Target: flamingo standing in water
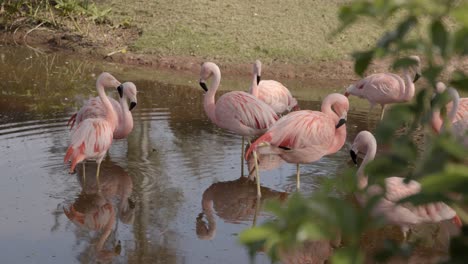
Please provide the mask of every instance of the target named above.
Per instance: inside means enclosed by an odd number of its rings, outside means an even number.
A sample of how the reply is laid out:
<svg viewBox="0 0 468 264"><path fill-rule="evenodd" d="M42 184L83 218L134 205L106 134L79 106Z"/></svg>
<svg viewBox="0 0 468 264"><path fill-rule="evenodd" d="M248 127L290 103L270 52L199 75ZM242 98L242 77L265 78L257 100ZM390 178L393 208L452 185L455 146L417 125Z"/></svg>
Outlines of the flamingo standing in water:
<svg viewBox="0 0 468 264"><path fill-rule="evenodd" d="M215 94L219 86L221 79L221 73L219 68L215 63L209 62L204 62L201 68L199 84L206 92L204 99L204 109L210 120L219 127L223 128L242 136L242 147L241 156L242 176L243 174L243 167L244 137L259 136L275 123L278 117L271 107L249 93L238 91L229 92L221 96L215 104ZM254 72L252 84L254 92L257 87L257 72ZM257 193L260 198L261 195L259 178L257 175ZM207 88L206 81L213 75L213 80L209 88Z"/></svg>
<svg viewBox="0 0 468 264"><path fill-rule="evenodd" d="M133 119L131 111L137 104L137 89L134 83L130 82L126 82L117 87L120 97L119 102L112 98L109 99L115 112L117 113L118 119L117 126L113 134L113 139L119 139L126 138L133 129ZM70 129L74 129L75 121L78 126L83 120L90 118L97 118L106 116L107 111L100 97L95 97L88 100L82 108L69 119L68 124L70 125ZM130 106L128 105L127 98L130 100Z"/></svg>
<svg viewBox="0 0 468 264"><path fill-rule="evenodd" d="M304 110L292 112L278 120L266 133L255 141L246 152L247 161L252 151L256 151L257 147L264 145L270 145L279 148L278 152L282 159L289 163L297 163L297 172L296 177L298 190L300 187L300 176L299 163L310 163L318 160L324 156L335 153L342 148L346 138L346 126L344 126L349 108L349 103L347 98L340 94L335 93L327 96L322 102L321 111Z"/></svg>
<svg viewBox="0 0 468 264"><path fill-rule="evenodd" d="M374 208L374 213L385 216L388 221L401 227L405 241L406 239L406 234L409 229L409 225L427 222L439 222L443 220L452 219L457 225L461 226L461 221L454 210L444 203L440 202L427 204L419 206L413 206L409 204L398 204L398 201L402 199L421 192L421 185L417 182L412 180L405 184L405 178L397 177L390 177L385 179L385 190L380 185L374 185L367 187L368 183L368 178L364 173L366 165L374 159L377 148L377 144L374 136L369 131L360 131L356 137L351 148L350 153L353 162L357 165L357 155L361 153L365 156L357 172L359 190L367 188L367 194L374 195L382 194L386 189L385 194ZM361 204L365 202L364 197L357 197Z"/></svg>
<svg viewBox="0 0 468 264"><path fill-rule="evenodd" d="M281 114L287 111L295 110L299 110L299 107L297 101L291 94L289 90L284 85L277 81L273 80L261 80L261 71L262 65L260 60L256 60L254 66L254 72L256 71L258 73L257 78L257 89L253 89L253 86L251 86L250 93L264 102L270 106L277 114Z"/></svg>
<svg viewBox="0 0 468 264"><path fill-rule="evenodd" d="M405 102L409 101L413 98L415 91L414 83L421 77L420 60L418 56L410 56L410 59L414 60L417 64L404 69L403 78L393 73L381 73L373 74L365 78L350 86L346 89L345 96L353 95L367 99L370 103L370 107L368 117L373 108L376 104L380 104L382 108L380 119L383 119L386 104ZM410 68L414 72L414 76L412 77L409 71Z"/></svg>
<svg viewBox="0 0 468 264"><path fill-rule="evenodd" d="M442 82L438 82L436 86L438 93L443 93L446 89L452 100L448 105L447 103L448 119L452 125L453 132L461 138L465 137L463 135L468 129L468 98L460 98L457 90L451 87L447 89L446 85ZM435 132L440 133L441 129L443 125L443 121L439 110L435 110L432 115L431 125Z"/></svg>
<svg viewBox="0 0 468 264"><path fill-rule="evenodd" d="M101 162L111 145L113 138L113 134L117 126L118 118L112 104L106 95L104 89L106 87L119 87L121 84L115 77L108 73L104 72L97 79L96 86L99 96L106 111L104 116L85 119L79 123L71 135L71 142L64 158L64 162L72 161L70 172L73 172L77 163L81 162L87 159L95 159L97 164L96 179L99 180L99 171Z"/></svg>

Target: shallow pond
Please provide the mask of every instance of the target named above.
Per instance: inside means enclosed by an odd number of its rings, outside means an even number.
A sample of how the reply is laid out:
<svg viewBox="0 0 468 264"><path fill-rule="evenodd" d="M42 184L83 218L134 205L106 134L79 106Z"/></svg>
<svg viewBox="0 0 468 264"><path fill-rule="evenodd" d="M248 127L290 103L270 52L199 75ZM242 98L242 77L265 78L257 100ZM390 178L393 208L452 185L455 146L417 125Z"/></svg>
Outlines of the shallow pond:
<svg viewBox="0 0 468 264"><path fill-rule="evenodd" d="M93 263L97 262L132 263L248 263L247 251L237 242L237 234L252 225L271 217L256 204L255 185L240 178L240 137L219 129L210 122L204 112L202 104L203 93L198 84L198 75L130 68L121 65L92 63L54 54L39 54L27 49L0 47L0 176L0 253L3 263ZM101 178L101 193L97 192L94 176L96 168L94 163L86 164L86 183L82 179L83 172L80 164L75 174L68 174L68 165L62 162L69 140L69 131L65 121L91 96L96 96L95 78L102 71L112 72L120 81L133 81L139 90L137 107L133 110L134 130L127 139L115 141L102 165ZM348 140L344 148L336 154L309 165L302 165L301 192L310 193L319 188L321 179L332 177L348 166L349 144L359 130L368 129L366 120L367 102L353 99L348 119ZM261 172L264 199L286 199L288 194L295 190L295 165L283 163L275 159L266 159L278 168ZM330 92L341 91L351 80L335 80L331 82L285 82L296 96L302 109L319 109L321 99ZM251 77L247 76L222 79L222 90L247 88ZM263 254L259 252L256 263L270 263ZM202 203L210 209L202 211ZM377 239L379 235L372 236L368 239Z"/></svg>

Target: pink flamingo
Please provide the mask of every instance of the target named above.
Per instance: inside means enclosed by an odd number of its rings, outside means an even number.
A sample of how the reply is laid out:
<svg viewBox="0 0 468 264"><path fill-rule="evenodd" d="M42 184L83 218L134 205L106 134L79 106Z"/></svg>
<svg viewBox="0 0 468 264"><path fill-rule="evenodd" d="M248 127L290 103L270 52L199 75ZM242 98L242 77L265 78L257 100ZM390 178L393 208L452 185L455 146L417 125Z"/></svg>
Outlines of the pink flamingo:
<svg viewBox="0 0 468 264"><path fill-rule="evenodd" d="M261 69L262 65L260 60L256 60L254 66L254 72L256 71L258 73L257 78L257 89L253 89L252 85L250 89L250 93L264 102L268 105L278 114L293 110L299 110L299 107L297 101L291 94L289 90L284 85L277 81L273 80L261 80Z"/></svg>
<svg viewBox="0 0 468 264"><path fill-rule="evenodd" d="M70 172L73 172L77 163L84 161L86 159L95 159L97 164L96 179L99 179L99 171L101 162L111 145L113 138L113 134L117 126L118 118L116 113L104 90L105 87L117 87L121 84L115 77L108 73L104 72L97 79L96 86L99 96L106 111L106 115L93 118L85 119L77 125L76 130L73 131L71 135L71 143L64 158L64 162L72 161Z"/></svg>
<svg viewBox="0 0 468 264"><path fill-rule="evenodd" d="M342 148L346 138L346 126L344 126L349 108L349 103L347 98L340 94L335 93L329 95L322 101L321 112L317 111L304 110L292 112L283 117L279 120L262 136L255 141L245 154L247 161L251 152L256 150L258 146L269 145L279 148L278 152L282 159L289 163L297 163L297 172L296 177L298 190L300 187L300 176L299 163L310 163L318 160L324 156L335 153Z"/></svg>
<svg viewBox="0 0 468 264"><path fill-rule="evenodd" d="M373 74L365 78L350 86L346 89L345 96L354 95L362 98L366 98L370 103L369 115L375 105L380 103L382 110L380 119L383 119L386 104L405 102L409 101L413 98L415 91L414 83L418 80L421 75L420 68L420 60L418 56L411 56L410 58L416 61L416 65L413 65L408 68L404 69L403 78L393 73L381 73ZM414 73L414 80L411 76L409 69L411 69Z"/></svg>
<svg viewBox="0 0 468 264"><path fill-rule="evenodd" d="M114 110L117 114L118 118L117 126L113 134L113 139L119 139L126 138L133 129L133 119L131 111L137 104L137 89L134 83L130 82L126 82L117 87L120 97L120 105L114 98L109 98L110 101ZM88 100L82 108L69 119L68 123L72 129L75 123L79 124L84 120L90 118L98 118L106 116L107 111L100 97L96 97ZM130 106L128 106L127 99L130 99Z"/></svg>
<svg viewBox="0 0 468 264"><path fill-rule="evenodd" d="M406 234L409 229L409 225L426 222L437 222L448 219L453 219L454 223L461 226L461 221L454 210L444 203L440 202L427 204L419 206L413 206L409 204L398 204L398 201L404 198L420 192L422 186L417 182L412 180L405 184L405 178L397 177L390 177L385 179L385 189L378 185L372 185L368 187L368 178L364 173L366 165L374 159L377 148L377 144L373 135L367 131L360 131L356 137L351 148L350 153L353 162L357 165L357 155L361 153L365 155L361 165L357 172L359 190L367 188L367 194L372 196L381 194L386 190L385 194L374 208L374 213L385 216L388 221L401 227L405 241L406 239ZM361 204L365 202L364 197L357 197Z"/></svg>
<svg viewBox="0 0 468 264"><path fill-rule="evenodd" d="M229 92L221 96L215 104L215 94L219 86L221 79L221 73L219 68L215 63L209 62L204 62L201 68L200 78L199 82L201 87L207 92L204 98L204 109L210 120L219 127L223 128L242 136L242 150L241 154L242 162L242 176L243 174L243 167L244 137L258 136L265 132L278 118L275 112L266 104L252 95L241 91L235 91ZM258 72L254 72L252 84L254 92L257 86L256 81ZM213 75L213 81L208 89L205 81ZM261 197L259 180L257 176L257 195Z"/></svg>
<svg viewBox="0 0 468 264"><path fill-rule="evenodd" d="M453 127L455 133L460 135L467 130L468 126L468 98L460 98L457 90L451 87L447 89L446 85L442 82L438 82L436 86L438 93L442 93L446 90L453 100L446 106L448 113L448 119L451 123ZM442 117L438 109L433 112L432 116L431 125L435 132L440 133L443 123Z"/></svg>

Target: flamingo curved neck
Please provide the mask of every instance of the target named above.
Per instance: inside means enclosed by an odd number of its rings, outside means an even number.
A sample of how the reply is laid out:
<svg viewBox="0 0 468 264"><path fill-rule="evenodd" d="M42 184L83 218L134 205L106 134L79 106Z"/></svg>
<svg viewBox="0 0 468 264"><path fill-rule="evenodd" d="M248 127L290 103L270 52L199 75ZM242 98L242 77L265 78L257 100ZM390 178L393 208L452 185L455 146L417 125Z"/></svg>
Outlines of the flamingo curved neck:
<svg viewBox="0 0 468 264"><path fill-rule="evenodd" d="M346 125L342 125L342 126L337 129L336 128L335 136L331 145L328 151L328 154L332 154L335 153L341 149L344 144L346 140Z"/></svg>
<svg viewBox="0 0 468 264"><path fill-rule="evenodd" d="M460 96L459 98L459 95L455 88L449 88L448 91L449 94L452 98L452 102L453 102L451 110L448 115L448 118L450 122L454 122L458 109Z"/></svg>
<svg viewBox="0 0 468 264"><path fill-rule="evenodd" d="M117 121L117 115L114 110L112 105L106 94L105 95L104 87L99 81L96 85L96 88L98 92L98 94L101 100L105 107L107 112L106 116L106 120L110 122L110 123L114 125L114 131L115 129L115 125Z"/></svg>
<svg viewBox="0 0 468 264"><path fill-rule="evenodd" d="M451 96L452 100L452 107L449 113L448 112L447 118L449 122L453 122L455 120L458 109L459 103L459 97L460 99L458 92L453 88L449 88L447 93ZM439 133L441 129L444 124L444 122L439 109L435 109L433 112L432 117L432 126L435 131Z"/></svg>
<svg viewBox="0 0 468 264"><path fill-rule="evenodd" d="M130 109L129 111L128 101L127 103L127 98L125 95L121 98L120 99L120 104L122 111L122 120L119 120L124 124L120 125L119 126L120 132L124 134L128 134L133 128L133 119Z"/></svg>
<svg viewBox="0 0 468 264"><path fill-rule="evenodd" d="M367 147L367 152L357 172L358 182L358 187L359 189L363 189L367 187L368 183L368 178L365 174L365 168L369 162L373 160L375 157L377 145L373 142L369 142L368 146Z"/></svg>
<svg viewBox="0 0 468 264"><path fill-rule="evenodd" d="M213 73L213 80L207 92L204 97L204 108L206 113L210 119L213 123L217 124L217 121L215 111L216 107L215 102L215 96L216 92L219 87L221 79L221 73L219 69L220 68L215 67L211 69Z"/></svg>
<svg viewBox="0 0 468 264"><path fill-rule="evenodd" d="M332 103L334 103L330 100L326 100L328 99L326 97L322 104L321 108L321 112L325 113L326 114L332 118L336 122L338 122L339 118L339 116L333 111L332 107Z"/></svg>
<svg viewBox="0 0 468 264"><path fill-rule="evenodd" d="M405 68L403 75L404 75L403 80L404 78L405 92L403 95L403 96L402 100L406 101L410 101L414 96L415 92L415 87L411 77L411 75L407 68L406 70Z"/></svg>

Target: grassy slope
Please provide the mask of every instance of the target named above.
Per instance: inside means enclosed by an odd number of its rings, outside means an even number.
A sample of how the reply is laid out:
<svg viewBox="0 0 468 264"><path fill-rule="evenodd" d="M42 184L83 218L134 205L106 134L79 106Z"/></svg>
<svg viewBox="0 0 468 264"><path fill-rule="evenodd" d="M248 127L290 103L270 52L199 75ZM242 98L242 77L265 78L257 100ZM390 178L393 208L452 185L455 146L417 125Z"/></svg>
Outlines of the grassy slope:
<svg viewBox="0 0 468 264"><path fill-rule="evenodd" d="M251 1L243 0L233 1L211 0L132 0L102 0L103 5L112 7L112 17L118 23L126 19L143 29L143 34L131 49L137 52L164 55L194 56L236 62L244 62L259 58L267 62L274 60L283 62L306 63L322 59L335 59L344 58L354 50L364 48L374 42L378 35L375 25L362 24L352 28L334 38L329 38L330 33L338 26L337 13L340 5L348 1L332 0L283 0Z"/></svg>

